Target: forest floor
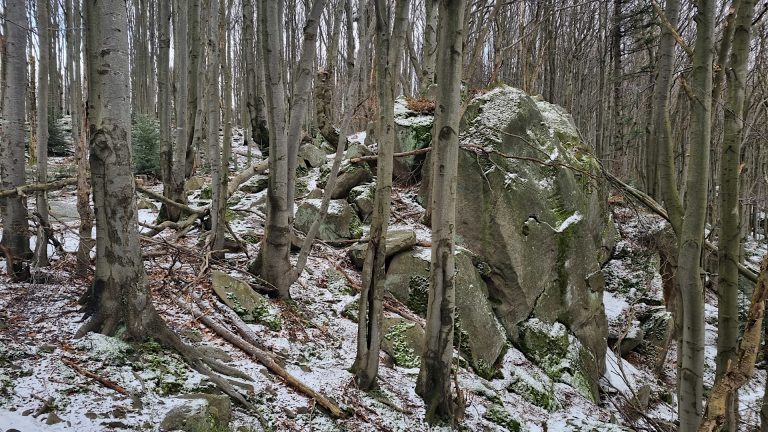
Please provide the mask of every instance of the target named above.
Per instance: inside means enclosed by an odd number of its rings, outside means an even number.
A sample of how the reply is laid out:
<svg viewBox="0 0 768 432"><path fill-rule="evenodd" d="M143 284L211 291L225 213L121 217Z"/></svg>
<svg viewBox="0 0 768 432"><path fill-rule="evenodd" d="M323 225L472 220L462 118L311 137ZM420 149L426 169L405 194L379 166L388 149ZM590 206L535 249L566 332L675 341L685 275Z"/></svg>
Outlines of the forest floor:
<svg viewBox="0 0 768 432"><path fill-rule="evenodd" d="M367 393L356 390L349 368L355 359L357 324L348 318L348 308L355 300L359 274L349 263L344 249L321 243L314 247L305 273L292 288L292 301L267 299L260 322L248 325L265 347L279 358L287 371L346 410L348 418L335 419L306 397L269 372L265 367L215 334L182 306L195 296L201 298L207 316L220 316L213 305L220 301L211 288L211 277L200 269L218 270L248 282L255 282L245 269L256 254L258 241L244 243L245 251L226 254L224 261L206 261L201 247L199 226L179 238L171 230L142 242L149 285L158 312L185 341L213 352L253 380L236 382L275 431L400 431L445 430L449 427L430 429L423 421L423 403L414 391L418 368L400 368L383 352L378 391ZM87 279L73 276L77 226L74 191L66 190L51 194L54 230L63 241L65 254L51 249L52 267L36 270L36 283L0 283L0 431L50 431L157 430L168 410L189 402L182 395L213 391L206 377L188 368L180 356L150 343L132 345L94 333L74 340L82 316L77 301L87 287ZM517 423L526 431L631 430L667 430L674 417L674 346L660 377L655 376L645 358L632 352L623 360L609 350L602 386L606 393L599 404L592 403L566 384L554 383L554 393L559 408L549 412L506 390L514 375L540 376L543 372L512 346L503 359L500 379L486 380L461 367L457 382L467 395L467 406L461 429L473 431L514 430ZM609 321L620 322L641 298L660 296L658 274L649 276L632 257L644 256L641 252L611 261L614 274L645 281L641 293L608 285L604 300ZM233 196L231 226L240 238L261 238L263 193ZM396 188L392 223L416 232L419 241L429 242L429 230L418 222L421 212L413 188ZM632 237L659 220L628 208L616 208L624 248L642 248ZM756 424L766 373L760 369L740 394L744 426ZM713 380L716 328L715 295L707 295L707 383ZM255 415L236 405L228 431L263 430ZM140 222L152 224L157 216L158 202L139 211ZM639 392L646 392L650 394L643 413L632 408ZM320 174L315 168L305 178L309 191ZM189 198L192 206L206 205L198 190ZM63 168L72 163L68 157L54 161ZM159 192L162 186L149 182L144 186ZM766 252L755 244L753 250L755 256Z"/></svg>

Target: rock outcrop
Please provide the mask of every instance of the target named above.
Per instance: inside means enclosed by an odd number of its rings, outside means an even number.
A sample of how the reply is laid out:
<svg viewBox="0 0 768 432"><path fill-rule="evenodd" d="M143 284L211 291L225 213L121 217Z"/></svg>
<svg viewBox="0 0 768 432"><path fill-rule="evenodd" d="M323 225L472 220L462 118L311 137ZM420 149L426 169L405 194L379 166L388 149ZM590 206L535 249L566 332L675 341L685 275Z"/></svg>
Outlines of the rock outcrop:
<svg viewBox="0 0 768 432"><path fill-rule="evenodd" d="M615 239L615 230L609 219L601 183L597 180L598 164L581 138L571 118L562 108L530 97L520 90L504 85L472 100L462 120L458 171L456 229L460 244L477 255L476 265L481 271L494 312L513 342L522 347L521 327L532 318L548 325L560 325L584 347L580 355L584 385L596 400L598 379L605 370L607 324L602 302L604 283L600 266L609 258ZM421 200L428 203L429 183L422 181Z"/></svg>

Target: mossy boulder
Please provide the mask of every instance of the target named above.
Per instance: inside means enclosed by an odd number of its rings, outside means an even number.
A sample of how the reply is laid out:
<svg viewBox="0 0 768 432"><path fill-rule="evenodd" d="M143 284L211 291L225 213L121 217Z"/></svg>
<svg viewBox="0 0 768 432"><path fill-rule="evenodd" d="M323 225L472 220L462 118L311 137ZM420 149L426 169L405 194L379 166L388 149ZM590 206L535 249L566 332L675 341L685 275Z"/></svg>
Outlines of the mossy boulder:
<svg viewBox="0 0 768 432"><path fill-rule="evenodd" d="M258 193L262 191L267 189L269 181L269 177L261 175L256 175L251 179L240 186L239 190L240 190L246 193L253 194Z"/></svg>
<svg viewBox="0 0 768 432"><path fill-rule="evenodd" d="M374 204L376 185L375 183L367 183L356 186L351 189L347 198L348 202L353 205L359 216L363 221L367 220L374 210Z"/></svg>
<svg viewBox="0 0 768 432"><path fill-rule="evenodd" d="M331 192L331 198L334 199L346 198L354 187L369 182L373 179L373 174L367 163L358 163L354 164L344 161L341 167L333 189ZM321 170L321 174L318 185L325 189L330 169L331 168Z"/></svg>
<svg viewBox="0 0 768 432"><path fill-rule="evenodd" d="M232 416L232 408L228 395L215 395L196 393L180 397L182 404L171 409L165 416L160 425L161 431L208 432L214 430L227 430Z"/></svg>
<svg viewBox="0 0 768 432"><path fill-rule="evenodd" d="M330 241L334 240L360 238L362 235L361 223L356 213L349 203L344 200L331 200L328 209L327 214L319 229L317 238L321 240ZM321 199L306 199L298 208L295 215L294 224L297 229L305 233L308 232L312 224L320 216Z"/></svg>
<svg viewBox="0 0 768 432"><path fill-rule="evenodd" d="M561 322L548 323L532 317L520 326L520 333L519 342L521 351L531 358L554 380L565 383L570 385L585 397L596 403L599 399L598 384L589 378L597 373L597 362L591 352L576 339Z"/></svg>
<svg viewBox="0 0 768 432"><path fill-rule="evenodd" d="M561 108L543 101L537 101L519 90L504 85L476 98L470 103L461 123L458 175L462 180L457 184L456 231L461 244L479 257L492 306L510 338L517 342L520 324L532 316L546 322L561 322L595 358L596 366L586 377L593 389L605 368L606 337L607 327L602 300L604 281L599 273L615 241L606 202L606 185L598 179L599 167L568 114ZM422 182L420 202L429 202L429 182Z"/></svg>
<svg viewBox="0 0 768 432"><path fill-rule="evenodd" d="M483 417L487 420L501 427L505 430L511 432L520 432L524 430L519 420L518 420L508 411L502 405L493 405L485 411Z"/></svg>
<svg viewBox="0 0 768 432"><path fill-rule="evenodd" d="M280 330L281 326L281 321L279 316L276 312L272 312L268 302L263 296L253 290L248 283L220 271L212 271L212 286L214 291L223 302L234 311L241 316L244 321L260 323L273 330Z"/></svg>
<svg viewBox="0 0 768 432"><path fill-rule="evenodd" d="M417 324L400 317L385 317L382 322L382 333L384 336L382 340L382 350L388 354L393 358L396 365L407 368L414 368L419 367L420 359L425 343L425 334L424 329Z"/></svg>
<svg viewBox="0 0 768 432"><path fill-rule="evenodd" d="M536 369L527 370L521 367L517 367L513 369L507 385L507 390L520 396L527 401L533 404L549 411L556 411L560 406L555 396L554 383L551 378Z"/></svg>
<svg viewBox="0 0 768 432"><path fill-rule="evenodd" d="M360 157L373 155L373 153L368 146L363 143L355 141L351 141L348 145L345 155L346 159L352 159Z"/></svg>
<svg viewBox="0 0 768 432"><path fill-rule="evenodd" d="M479 375L489 379L497 374L497 362L503 355L507 347L507 339L505 331L496 318L493 310L488 301L488 293L487 288L475 266L471 255L467 250L459 249L456 254L455 302L457 312L454 343L459 349L462 355ZM385 283L385 287L398 299L419 315L425 316L429 290L430 248L416 247L414 249L397 254L393 257L388 267Z"/></svg>
<svg viewBox="0 0 768 432"><path fill-rule="evenodd" d="M408 250L415 246L418 241L414 232L409 230L402 230L394 229L387 231L385 242L385 253L388 258L403 251ZM362 243L358 243L349 248L347 255L355 266L359 269L362 269L365 258L367 254L368 245L367 241Z"/></svg>
<svg viewBox="0 0 768 432"><path fill-rule="evenodd" d="M430 146L432 142L432 133L434 117L410 110L404 97L399 97L395 103L395 152L407 152L425 148ZM397 180L405 180L418 178L420 171L425 159L425 155L415 155L411 156L394 158L393 173L393 178Z"/></svg>

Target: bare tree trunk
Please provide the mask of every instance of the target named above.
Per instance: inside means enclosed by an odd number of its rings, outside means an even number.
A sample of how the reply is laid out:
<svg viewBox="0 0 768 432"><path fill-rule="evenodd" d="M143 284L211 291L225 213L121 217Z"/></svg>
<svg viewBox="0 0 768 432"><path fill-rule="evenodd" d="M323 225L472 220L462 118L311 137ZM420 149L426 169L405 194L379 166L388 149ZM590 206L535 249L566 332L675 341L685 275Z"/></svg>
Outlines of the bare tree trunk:
<svg viewBox="0 0 768 432"><path fill-rule="evenodd" d="M176 136L171 158L171 167L169 171L170 183L169 191L165 195L175 201L183 204L187 202L185 190L186 170L185 163L187 150L189 145L189 115L190 105L188 101L190 92L188 90L189 75L188 19L190 14L186 0L175 0L174 5L174 69L178 81L176 99ZM171 221L178 222L183 216L181 210L175 207L165 206L160 211L165 210L164 216Z"/></svg>
<svg viewBox="0 0 768 432"><path fill-rule="evenodd" d="M188 91L186 111L186 118L187 134L185 147L185 179L192 175L201 132L200 127L201 117L198 112L202 104L200 100L201 87L199 82L204 75L202 70L203 60L201 53L201 27L200 23L201 17L201 0L188 0L185 5L188 13L188 26L186 35L190 38L188 47L189 57L187 67L187 87Z"/></svg>
<svg viewBox="0 0 768 432"><path fill-rule="evenodd" d="M261 277L275 286L282 298L290 298L290 284L291 264L289 259L290 245L290 207L288 201L288 150L285 115L286 112L281 54L282 50L281 21L278 11L283 0L272 1L260 0L261 36L267 86L267 100L270 136L269 157L269 185L267 195L267 219L265 223L265 233L260 254L260 265Z"/></svg>
<svg viewBox="0 0 768 432"><path fill-rule="evenodd" d="M86 144L86 129L83 124L83 117L84 113L81 74L81 31L80 4L79 0L67 0L65 6L67 10L67 33L68 67L69 71L72 127L72 138L75 145L75 157L77 169L77 209L80 220L78 232L79 238L76 271L79 276L86 276L90 267L90 252L94 244L92 236L93 221L94 217L90 202L90 172L88 164L88 150Z"/></svg>
<svg viewBox="0 0 768 432"><path fill-rule="evenodd" d="M452 361L455 313L455 217L459 135L459 123L462 115L461 91L464 0L441 0L439 13L437 71L437 94L434 129L433 149L431 159L432 189L430 194L431 202L432 241L429 296L427 305L425 349L421 357L421 367L417 384L417 393L424 398L427 422L433 423L439 420L453 421L458 410L451 391L451 365Z"/></svg>
<svg viewBox="0 0 768 432"><path fill-rule="evenodd" d="M363 269L361 294L358 316L357 354L353 369L358 386L364 390L369 390L375 385L378 372L379 355L381 342L380 323L382 315L382 301L384 292L385 268L385 238L389 221L391 198L394 142L394 89L396 84L395 77L399 70L400 51L403 39L405 22L408 10L409 0L400 0L396 3L393 26L390 33L391 15L384 0L375 0L376 28L376 73L379 96L379 112L377 136L379 151L375 202L369 242Z"/></svg>
<svg viewBox="0 0 768 432"><path fill-rule="evenodd" d="M48 114L49 110L48 101L50 60L49 55L49 33L46 26L49 21L48 0L37 0L37 16L39 49L37 109L38 113L37 131L38 143L36 150L37 156L37 183L47 183L48 153ZM41 191L36 194L36 212L40 222L37 231L35 254L35 266L42 267L49 265L47 249L48 241L48 236L45 228L48 224L49 215L48 208L47 191Z"/></svg>
<svg viewBox="0 0 768 432"><path fill-rule="evenodd" d="M37 66L34 54L30 47L28 51L29 71L30 75L28 81L27 105L29 108L27 111L27 117L29 125L29 143L28 152L29 158L28 162L31 167L37 164L37 146L38 144L37 129L38 116L37 111L37 96L36 94Z"/></svg>
<svg viewBox="0 0 768 432"><path fill-rule="evenodd" d="M208 156L212 174L211 230L211 249L216 257L223 258L224 233L226 204L227 200L226 187L222 188L222 177L227 177L226 168L222 163L219 131L221 119L221 114L219 84L219 75L221 71L219 52L219 45L221 37L219 25L219 0L209 0L207 33L208 59L207 68L208 75L207 84L208 98L207 96L208 134L207 138Z"/></svg>
<svg viewBox="0 0 768 432"><path fill-rule="evenodd" d="M423 97L427 96L429 88L435 83L435 73L437 49L438 0L425 0L425 22L422 51L421 66L419 81L419 92Z"/></svg>
<svg viewBox="0 0 768 432"><path fill-rule="evenodd" d="M173 160L173 148L171 136L171 88L170 65L170 50L171 38L170 31L171 9L170 0L159 0L159 30L158 87L158 111L160 135L160 171L163 184L164 196L173 199L171 192L173 188L172 182ZM163 205L165 218L172 212L176 214L176 209L172 210ZM177 57L179 52L174 52Z"/></svg>
<svg viewBox="0 0 768 432"><path fill-rule="evenodd" d="M25 183L24 131L26 87L27 83L26 66L26 47L28 22L24 0L6 0L4 13L5 13L4 45L2 51L2 72L0 82L2 95L0 109L2 116L0 120L0 186L4 189L15 188ZM8 272L16 280L26 280L29 276L28 261L32 255L29 244L28 215L25 199L21 195L0 199L2 209L3 233L1 243L6 259Z"/></svg>
<svg viewBox="0 0 768 432"><path fill-rule="evenodd" d="M691 101L691 149L690 164L686 182L687 186L686 204L680 240L678 276L683 300L683 327L680 376L680 406L679 410L680 432L697 431L702 415L704 360L704 310L703 287L700 270L700 262L706 216L711 134L711 114L713 41L715 6L713 0L700 0L696 19L697 27L691 81L693 97Z"/></svg>
<svg viewBox="0 0 768 432"><path fill-rule="evenodd" d="M731 363L735 361L739 335L739 275L738 268L741 245L739 172L743 125L747 64L749 52L751 23L755 0L740 0L733 3L737 10L731 54L726 73L726 77L728 82L724 113L724 133L721 157L720 188L719 193L721 201L720 212L719 260L717 285L719 294L718 307L718 319L717 360L716 377L721 377L725 375ZM732 393L727 396L725 418L725 430L736 432L738 424L738 394Z"/></svg>
<svg viewBox="0 0 768 432"><path fill-rule="evenodd" d="M88 93L90 140L90 160L96 212L96 273L93 285L84 298L87 314L91 317L77 332L78 337L92 330L111 335L124 323L129 338L143 340L150 336L162 339L169 332L153 307L146 283L139 243L135 191L130 145L131 121L130 84L125 78L129 75L127 19L123 0L86 0L85 7L89 78Z"/></svg>

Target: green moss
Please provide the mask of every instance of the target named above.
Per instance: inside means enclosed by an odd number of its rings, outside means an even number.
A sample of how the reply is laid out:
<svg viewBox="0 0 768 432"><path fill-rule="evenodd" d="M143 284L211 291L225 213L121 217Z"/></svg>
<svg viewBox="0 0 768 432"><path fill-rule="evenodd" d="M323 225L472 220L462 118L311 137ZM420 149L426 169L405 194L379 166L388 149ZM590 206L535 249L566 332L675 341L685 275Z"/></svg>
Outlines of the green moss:
<svg viewBox="0 0 768 432"><path fill-rule="evenodd" d="M199 199L206 200L208 200L212 199L212 190L210 185L207 185L203 187L203 188L200 192Z"/></svg>
<svg viewBox="0 0 768 432"><path fill-rule="evenodd" d="M390 328L389 332L383 337L392 342L394 353L394 362L399 366L409 368L415 368L420 366L420 358L409 344L408 344L406 332L415 326L415 323L405 322L400 322Z"/></svg>
<svg viewBox="0 0 768 432"><path fill-rule="evenodd" d="M344 307L341 313L341 316L350 320L356 323L358 322L359 304L359 299L355 299Z"/></svg>
<svg viewBox="0 0 768 432"><path fill-rule="evenodd" d="M232 293L228 291L227 297L234 305L232 309L240 316L250 315L253 319L254 322L261 324L274 331L280 331L282 328L282 323L280 317L272 312L267 301L262 298L249 312L245 309L236 296Z"/></svg>
<svg viewBox="0 0 768 432"><path fill-rule="evenodd" d="M176 394L182 391L188 375L188 369L186 364L177 354L167 352L155 341L151 340L140 345L138 351L139 360L132 363L134 369L143 370L146 375L145 380L154 385L160 395Z"/></svg>
<svg viewBox="0 0 768 432"><path fill-rule="evenodd" d="M556 410L559 406L554 394L554 389L553 382L546 377L542 376L532 376L521 370L517 370L510 381L507 390L519 395L528 402L550 411Z"/></svg>
<svg viewBox="0 0 768 432"><path fill-rule="evenodd" d="M350 233L351 237L355 239L360 238L363 236L362 222L361 222L357 216L356 216L354 217L353 217L350 223Z"/></svg>
<svg viewBox="0 0 768 432"><path fill-rule="evenodd" d="M484 417L488 420L502 427L511 432L520 432L522 429L520 422L511 416L511 414L504 409L503 406L494 405L484 413Z"/></svg>
<svg viewBox="0 0 768 432"><path fill-rule="evenodd" d="M409 295L407 303L408 308L421 316L426 316L429 287L429 279L423 276L411 276L409 280Z"/></svg>

